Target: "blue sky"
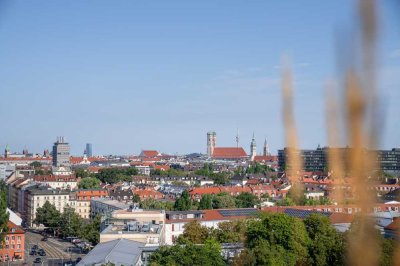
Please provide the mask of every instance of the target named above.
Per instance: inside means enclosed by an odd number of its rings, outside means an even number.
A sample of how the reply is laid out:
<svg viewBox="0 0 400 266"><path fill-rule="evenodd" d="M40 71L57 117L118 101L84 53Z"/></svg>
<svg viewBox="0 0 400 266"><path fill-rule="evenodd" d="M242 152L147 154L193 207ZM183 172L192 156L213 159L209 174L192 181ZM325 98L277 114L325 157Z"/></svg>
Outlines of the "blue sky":
<svg viewBox="0 0 400 266"><path fill-rule="evenodd" d="M205 152L206 132L212 130L217 131L217 146L234 146L237 127L240 135L240 144L248 151L253 131L260 150L266 136L273 154L284 145L281 109L280 71L279 65L283 54L288 54L293 64L295 79L295 110L301 147L314 149L318 144L326 145L324 83L329 79L337 77L337 46L347 46L356 29L354 2L346 0L336 1L149 1L108 0L76 1L46 1L0 0L0 90L1 94L0 115L1 122L0 147L9 144L13 151L21 151L25 145L31 152L41 152L45 148L50 148L57 135L65 136L71 144L73 154L82 154L86 142L91 142L95 154L137 154L142 149L156 149L163 152L174 153ZM382 1L379 52L379 86L381 90L384 125L381 144L383 148L398 147L400 130L398 121L400 92L400 18L395 16L400 9L389 1Z"/></svg>

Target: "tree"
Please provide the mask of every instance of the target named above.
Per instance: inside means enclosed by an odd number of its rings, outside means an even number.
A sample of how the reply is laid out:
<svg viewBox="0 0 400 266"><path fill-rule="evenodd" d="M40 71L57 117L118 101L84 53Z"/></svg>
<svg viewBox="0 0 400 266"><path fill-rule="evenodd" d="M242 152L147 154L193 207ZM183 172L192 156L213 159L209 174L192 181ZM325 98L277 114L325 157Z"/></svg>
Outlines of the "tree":
<svg viewBox="0 0 400 266"><path fill-rule="evenodd" d="M6 186L4 180L1 180L0 183L0 243L4 242L4 238L8 231L8 226L9 214L7 210L7 191Z"/></svg>
<svg viewBox="0 0 400 266"><path fill-rule="evenodd" d="M180 211L184 211L191 210L192 206L192 201L190 197L189 192L186 190L185 189L182 193L181 197L176 200L175 202L174 209Z"/></svg>
<svg viewBox="0 0 400 266"><path fill-rule="evenodd" d="M246 234L247 224L245 220L235 220L233 221L221 222L219 223L217 228L211 231L211 236L221 243L225 243L244 242L246 238Z"/></svg>
<svg viewBox="0 0 400 266"><path fill-rule="evenodd" d="M224 260L220 253L220 247L218 243L210 239L205 245L194 245L190 243L184 246L176 245L171 247L165 246L160 247L157 251L152 254L149 259L151 266L171 265L194 266L200 266L207 265L222 266L226 265Z"/></svg>
<svg viewBox="0 0 400 266"><path fill-rule="evenodd" d="M235 208L236 206L235 199L227 193L223 192L218 194L213 197L213 209L218 209L231 208Z"/></svg>
<svg viewBox="0 0 400 266"><path fill-rule="evenodd" d="M98 179L94 177L86 177L82 179L81 180L78 185L79 188L82 189L93 189L100 188L101 181Z"/></svg>
<svg viewBox="0 0 400 266"><path fill-rule="evenodd" d="M319 214L310 214L304 221L305 226L308 234L311 240L309 247L309 253L312 261L311 265L344 265L344 239L342 235L336 231L336 230L332 225L327 217Z"/></svg>
<svg viewBox="0 0 400 266"><path fill-rule="evenodd" d="M39 168L43 166L42 165L40 162L36 161L33 162L29 164L29 165L35 168Z"/></svg>
<svg viewBox="0 0 400 266"><path fill-rule="evenodd" d="M55 206L49 203L49 201L46 201L43 206L38 208L36 213L36 217L34 221L35 224L42 224L45 226L50 228L55 233L57 228L61 227L60 226L61 217L61 213L57 210Z"/></svg>
<svg viewBox="0 0 400 266"><path fill-rule="evenodd" d="M254 195L248 192L244 192L240 194L235 198L236 207L239 208L253 208L255 205L259 204L259 199Z"/></svg>
<svg viewBox="0 0 400 266"><path fill-rule="evenodd" d="M148 209L159 210L173 210L174 206L173 207L173 203L169 202L162 202L152 198L148 198L143 200L139 203L140 208L150 210Z"/></svg>
<svg viewBox="0 0 400 266"><path fill-rule="evenodd" d="M198 221L194 220L184 225L184 231L182 235L178 238L177 242L183 244L189 243L196 244L203 244L207 238L208 238L210 233L208 228L204 226L201 225Z"/></svg>
<svg viewBox="0 0 400 266"><path fill-rule="evenodd" d="M134 193L132 198L132 202L135 203L140 203L141 200L139 195L135 193Z"/></svg>
<svg viewBox="0 0 400 266"><path fill-rule="evenodd" d="M67 207L68 208L64 208L64 210L62 214L61 213L60 226L60 232L61 236L67 237L68 236L80 236L83 228L83 221L81 217L77 214L73 208Z"/></svg>
<svg viewBox="0 0 400 266"><path fill-rule="evenodd" d="M204 194L201 199L200 201L199 208L201 210L212 209L212 196L209 194Z"/></svg>
<svg viewBox="0 0 400 266"><path fill-rule="evenodd" d="M82 178L93 177L93 174L90 173L86 170L82 168L78 168L73 171L75 171L75 175L78 177Z"/></svg>
<svg viewBox="0 0 400 266"><path fill-rule="evenodd" d="M96 174L96 178L100 179L103 183L107 183L112 184L116 183L120 181L131 181L132 179L131 175L136 175L138 174L138 170L134 167L131 167L127 168L110 168L102 169Z"/></svg>
<svg viewBox="0 0 400 266"><path fill-rule="evenodd" d="M295 204L291 198L287 196L285 197L281 200L276 202L276 205L279 206L294 206Z"/></svg>
<svg viewBox="0 0 400 266"><path fill-rule="evenodd" d="M79 237L87 240L94 245L97 245L95 244L99 243L100 237L100 228L101 220L100 215L97 215L91 222L83 225L83 230L80 231Z"/></svg>
<svg viewBox="0 0 400 266"><path fill-rule="evenodd" d="M302 265L308 264L308 250L307 248L310 242L310 239L307 233L304 223L299 219L291 217L285 214L278 213L272 214L269 213L261 215L259 220L253 220L249 222L247 230L247 236L246 245L249 249L254 251L258 250L261 251L267 246L271 248L274 253L283 255L286 259L285 262L289 265L301 264ZM271 254L265 254L269 256Z"/></svg>

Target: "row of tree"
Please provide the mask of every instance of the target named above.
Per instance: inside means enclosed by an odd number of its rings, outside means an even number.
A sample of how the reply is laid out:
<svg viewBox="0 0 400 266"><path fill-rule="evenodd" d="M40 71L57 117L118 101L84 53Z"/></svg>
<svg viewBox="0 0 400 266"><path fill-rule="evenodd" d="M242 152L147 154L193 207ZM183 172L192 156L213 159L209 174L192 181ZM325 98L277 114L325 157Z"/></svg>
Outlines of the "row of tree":
<svg viewBox="0 0 400 266"><path fill-rule="evenodd" d="M196 210L214 209L235 208L251 208L260 203L259 199L254 195L250 193L246 192L239 194L238 196L234 197L225 192L214 195L208 194L203 195L200 202L196 200L192 200L188 191L186 189L182 194L174 203L165 201L161 201L151 198L140 200L139 196L135 194L133 197L133 203L139 203L139 206L143 209L154 209L175 210L179 211Z"/></svg>
<svg viewBox="0 0 400 266"><path fill-rule="evenodd" d="M5 183L4 180L0 180L0 242L3 242L5 236L8 232L8 226L9 214L7 211L7 188Z"/></svg>
<svg viewBox="0 0 400 266"><path fill-rule="evenodd" d="M101 182L106 183L112 184L116 183L120 181L128 181L126 182L132 181L132 176L138 174L138 170L134 167L129 167L127 168L108 168L102 169L97 173L93 174L84 169L80 168L76 169L75 173L77 176L82 178L79 184L78 183L79 188L86 189L94 189L100 187Z"/></svg>
<svg viewBox="0 0 400 266"><path fill-rule="evenodd" d="M42 224L52 231L52 233L61 237L79 237L80 239L84 239L90 242L95 245L99 242L100 217L96 217L90 222L82 218L77 214L73 208L64 208L63 212L58 211L54 205L46 201L43 206L37 209L36 216L34 223L38 225Z"/></svg>
<svg viewBox="0 0 400 266"><path fill-rule="evenodd" d="M201 225L196 221L187 224L183 233L177 240L174 246L161 248L150 257L150 265L154 266L161 265L250 265L343 265L349 262L349 256L354 255L346 253L346 248L354 241L350 241L359 230L363 230L357 218L347 233L343 234L337 231L331 224L327 217L317 214L312 214L303 220L291 217L285 214L264 214L257 219L234 221L220 223L217 228L208 228ZM381 235L373 229L370 233L374 235L381 248L379 265L393 265L394 244L393 240L383 239ZM243 241L245 248L240 255L229 261L224 260L221 254L221 243L231 243Z"/></svg>

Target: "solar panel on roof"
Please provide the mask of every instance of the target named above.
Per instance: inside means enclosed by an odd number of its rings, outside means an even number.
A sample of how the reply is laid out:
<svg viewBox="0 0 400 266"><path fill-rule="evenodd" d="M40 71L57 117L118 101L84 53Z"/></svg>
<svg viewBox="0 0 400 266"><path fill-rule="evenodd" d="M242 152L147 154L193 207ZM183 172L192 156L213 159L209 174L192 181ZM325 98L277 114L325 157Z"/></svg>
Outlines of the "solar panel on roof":
<svg viewBox="0 0 400 266"><path fill-rule="evenodd" d="M241 216L252 216L256 215L257 211L256 209L230 209L228 210L218 210L219 213L224 217Z"/></svg>
<svg viewBox="0 0 400 266"><path fill-rule="evenodd" d="M299 218L303 219L309 216L310 214L315 213L323 215L328 217L332 214L329 212L323 212L306 210L296 209L286 208L288 209L285 209L284 213L290 216Z"/></svg>

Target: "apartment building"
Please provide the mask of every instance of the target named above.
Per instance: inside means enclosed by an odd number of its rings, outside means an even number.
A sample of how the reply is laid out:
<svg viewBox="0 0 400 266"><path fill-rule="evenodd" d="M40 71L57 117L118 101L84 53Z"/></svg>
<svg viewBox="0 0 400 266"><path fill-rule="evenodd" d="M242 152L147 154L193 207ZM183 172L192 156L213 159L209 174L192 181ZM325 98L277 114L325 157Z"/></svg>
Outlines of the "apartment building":
<svg viewBox="0 0 400 266"><path fill-rule="evenodd" d="M26 213L24 219L29 226L33 226L33 222L36 217L36 213L38 208L42 207L45 203L47 201L55 206L58 211L63 212L64 208L68 207L75 208L75 201L71 199L71 192L66 190L57 190L46 187L35 186L26 189L26 195L25 193L26 198L25 205Z"/></svg>
<svg viewBox="0 0 400 266"><path fill-rule="evenodd" d="M89 219L90 217L90 211L91 199L94 198L103 198L108 196L108 191L105 189L80 189L75 192L75 210L78 215L85 219Z"/></svg>
<svg viewBox="0 0 400 266"><path fill-rule="evenodd" d="M4 242L0 246L0 264L10 261L23 261L25 256L24 257L25 249L25 233L21 226L19 226L8 220L8 232L5 236Z"/></svg>

